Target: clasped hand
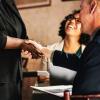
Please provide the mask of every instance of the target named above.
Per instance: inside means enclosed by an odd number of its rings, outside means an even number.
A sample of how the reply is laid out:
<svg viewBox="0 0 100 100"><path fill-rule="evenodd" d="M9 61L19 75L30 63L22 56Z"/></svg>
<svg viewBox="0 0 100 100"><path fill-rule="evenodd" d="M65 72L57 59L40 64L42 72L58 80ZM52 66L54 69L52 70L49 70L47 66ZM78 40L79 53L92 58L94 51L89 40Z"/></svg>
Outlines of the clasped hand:
<svg viewBox="0 0 100 100"><path fill-rule="evenodd" d="M21 46L22 50L27 51L30 53L31 53L33 60L34 58L37 59L43 57L49 58L51 54L51 50L50 50L46 47L44 47L40 44L34 41L30 40L25 40L25 41Z"/></svg>

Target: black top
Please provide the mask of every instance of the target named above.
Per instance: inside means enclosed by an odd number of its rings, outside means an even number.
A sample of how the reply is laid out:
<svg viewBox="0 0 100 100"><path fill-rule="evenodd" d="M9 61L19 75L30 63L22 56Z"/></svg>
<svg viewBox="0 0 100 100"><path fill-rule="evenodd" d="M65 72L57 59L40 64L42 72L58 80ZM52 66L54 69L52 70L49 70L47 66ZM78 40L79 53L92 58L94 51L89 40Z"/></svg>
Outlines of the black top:
<svg viewBox="0 0 100 100"><path fill-rule="evenodd" d="M23 39L28 38L26 34L26 30L23 22L17 9L13 0L0 0L0 81L11 81L9 80L17 81L15 80L17 76L17 72L21 67L21 59L20 50L18 49L11 49L7 50L7 49L5 50L4 48L7 40L7 36L15 37L17 38L21 38Z"/></svg>
<svg viewBox="0 0 100 100"><path fill-rule="evenodd" d="M82 46L80 46L78 50L77 50L75 54L76 54L76 56L80 58L82 53ZM69 53L66 53L67 56ZM64 52L64 50L61 51Z"/></svg>
<svg viewBox="0 0 100 100"><path fill-rule="evenodd" d="M67 70L61 68L61 69L57 67L59 66L50 66L49 70L50 74L50 85L67 85L72 84L76 74L76 71L71 70L67 68L66 67ZM76 52L77 57L79 57L80 59L82 52L82 46L80 46ZM64 49L62 49L62 52L64 52ZM67 55L69 53L66 53L66 57ZM67 75L68 74L68 76L64 76ZM59 60L60 60L60 59L59 58Z"/></svg>

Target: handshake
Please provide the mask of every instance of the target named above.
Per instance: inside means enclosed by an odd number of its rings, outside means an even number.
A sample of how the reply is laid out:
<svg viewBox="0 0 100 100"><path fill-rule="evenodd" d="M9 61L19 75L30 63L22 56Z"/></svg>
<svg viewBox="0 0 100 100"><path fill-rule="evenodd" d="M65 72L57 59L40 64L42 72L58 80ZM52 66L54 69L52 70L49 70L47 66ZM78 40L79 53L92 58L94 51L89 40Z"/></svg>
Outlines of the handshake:
<svg viewBox="0 0 100 100"><path fill-rule="evenodd" d="M21 48L24 52L25 51L29 52L32 56L33 59L37 59L43 57L49 58L51 55L52 51L50 50L46 47L44 47L40 44L34 41L30 40L25 40L24 43L21 44Z"/></svg>

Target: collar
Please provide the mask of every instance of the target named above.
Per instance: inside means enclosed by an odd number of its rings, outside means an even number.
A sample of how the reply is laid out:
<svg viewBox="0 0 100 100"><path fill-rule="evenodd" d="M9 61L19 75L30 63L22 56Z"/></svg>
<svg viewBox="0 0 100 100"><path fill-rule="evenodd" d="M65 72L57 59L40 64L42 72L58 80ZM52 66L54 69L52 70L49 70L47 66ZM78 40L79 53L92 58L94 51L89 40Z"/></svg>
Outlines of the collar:
<svg viewBox="0 0 100 100"><path fill-rule="evenodd" d="M99 28L94 31L94 35L92 40L96 41L100 43L100 28Z"/></svg>

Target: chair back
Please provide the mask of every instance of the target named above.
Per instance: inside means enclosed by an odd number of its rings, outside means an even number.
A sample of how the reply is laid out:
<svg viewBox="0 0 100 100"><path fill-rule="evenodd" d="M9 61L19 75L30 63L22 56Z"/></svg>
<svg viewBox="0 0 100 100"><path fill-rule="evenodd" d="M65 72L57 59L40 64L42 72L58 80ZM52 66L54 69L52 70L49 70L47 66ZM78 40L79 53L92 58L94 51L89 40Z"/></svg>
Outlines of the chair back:
<svg viewBox="0 0 100 100"><path fill-rule="evenodd" d="M94 94L82 95L71 95L69 91L64 91L64 100L100 100L100 94Z"/></svg>

